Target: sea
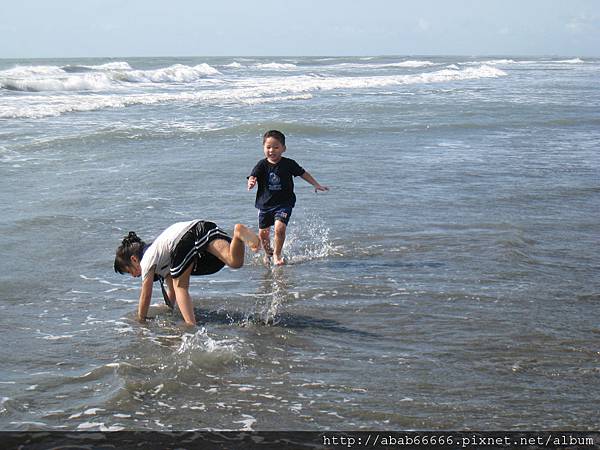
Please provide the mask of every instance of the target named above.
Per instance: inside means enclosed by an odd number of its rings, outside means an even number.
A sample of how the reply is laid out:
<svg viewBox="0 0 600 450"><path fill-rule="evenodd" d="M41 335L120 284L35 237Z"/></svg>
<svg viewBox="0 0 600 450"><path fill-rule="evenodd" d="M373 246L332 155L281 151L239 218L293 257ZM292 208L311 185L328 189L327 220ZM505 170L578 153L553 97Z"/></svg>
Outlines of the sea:
<svg viewBox="0 0 600 450"><path fill-rule="evenodd" d="M396 430L599 430L600 419L600 59L579 57L457 56L398 56L348 57L227 57L27 59L0 59L0 429L9 431ZM255 192L247 189L246 176L263 155L262 134L272 128L286 133L287 153L330 191L317 193L304 179L295 179L297 203L288 226L284 267L266 265L262 254L246 253L244 267L192 279L190 288L198 326L186 327L179 312L167 309L156 284L147 323L136 321L140 280L113 272L115 249L131 230L149 242L174 221L209 219L230 233L237 222L258 230Z"/></svg>

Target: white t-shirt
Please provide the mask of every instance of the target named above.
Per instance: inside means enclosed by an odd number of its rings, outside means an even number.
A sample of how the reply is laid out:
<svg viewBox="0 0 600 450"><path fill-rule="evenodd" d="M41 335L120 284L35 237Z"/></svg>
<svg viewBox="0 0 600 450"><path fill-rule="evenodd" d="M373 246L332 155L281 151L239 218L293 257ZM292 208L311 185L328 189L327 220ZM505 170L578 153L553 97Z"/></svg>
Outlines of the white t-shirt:
<svg viewBox="0 0 600 450"><path fill-rule="evenodd" d="M161 233L148 248L144 253L140 262L142 274L142 279L146 278L149 272L153 269L155 274L165 277L170 274L171 256L171 252L184 234L192 228L199 220L185 222L179 222L170 226Z"/></svg>

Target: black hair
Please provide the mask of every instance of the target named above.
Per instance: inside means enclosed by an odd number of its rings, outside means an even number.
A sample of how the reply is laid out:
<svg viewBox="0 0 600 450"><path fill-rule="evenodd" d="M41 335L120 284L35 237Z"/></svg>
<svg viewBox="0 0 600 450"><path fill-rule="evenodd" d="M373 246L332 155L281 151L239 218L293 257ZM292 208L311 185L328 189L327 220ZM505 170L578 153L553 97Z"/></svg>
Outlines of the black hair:
<svg viewBox="0 0 600 450"><path fill-rule="evenodd" d="M284 146L285 146L285 135L281 132L277 130L268 130L263 136L263 145L267 139L267 138L272 137L276 139Z"/></svg>
<svg viewBox="0 0 600 450"><path fill-rule="evenodd" d="M121 245L117 248L114 266L115 272L122 274L127 273L127 268L131 266L131 257L134 256L141 260L144 251L147 245L137 236L135 232L130 231L127 236L123 238Z"/></svg>

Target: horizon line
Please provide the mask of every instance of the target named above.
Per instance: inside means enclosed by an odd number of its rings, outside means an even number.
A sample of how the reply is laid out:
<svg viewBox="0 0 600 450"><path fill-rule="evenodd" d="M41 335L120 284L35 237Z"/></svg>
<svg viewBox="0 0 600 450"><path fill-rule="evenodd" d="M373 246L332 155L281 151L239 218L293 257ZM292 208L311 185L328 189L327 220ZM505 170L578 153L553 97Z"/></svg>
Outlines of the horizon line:
<svg viewBox="0 0 600 450"><path fill-rule="evenodd" d="M260 55L234 54L212 55L143 55L83 56L0 56L0 60L34 60L57 59L104 59L129 58L133 59L150 58L356 58L407 57L454 57L471 58L494 57L507 57L518 58L533 57L542 58L546 57L551 58L599 58L600 55L562 54L524 53L520 54L502 53L465 54L455 53L448 54L436 53L417 53L413 54L387 53L381 54L316 54Z"/></svg>

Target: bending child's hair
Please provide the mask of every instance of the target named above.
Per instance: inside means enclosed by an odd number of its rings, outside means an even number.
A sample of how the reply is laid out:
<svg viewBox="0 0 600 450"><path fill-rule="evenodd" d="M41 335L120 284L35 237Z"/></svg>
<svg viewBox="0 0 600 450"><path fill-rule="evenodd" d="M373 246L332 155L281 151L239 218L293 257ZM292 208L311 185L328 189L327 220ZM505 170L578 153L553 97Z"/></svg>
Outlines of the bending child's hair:
<svg viewBox="0 0 600 450"><path fill-rule="evenodd" d="M135 256L141 261L146 244L137 236L135 232L130 231L128 235L123 239L121 244L117 249L114 265L114 269L116 273L124 274L127 272L127 268L131 266L131 257Z"/></svg>

